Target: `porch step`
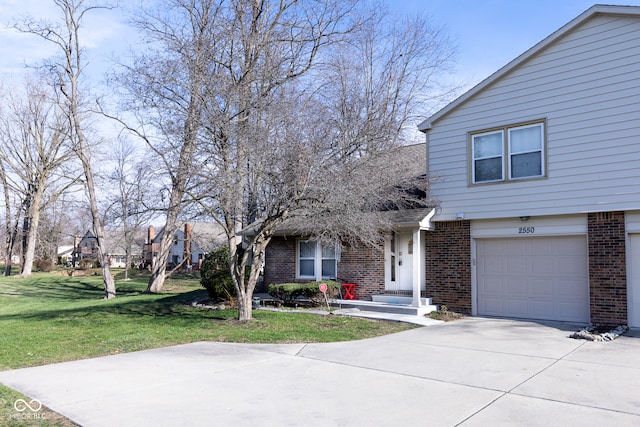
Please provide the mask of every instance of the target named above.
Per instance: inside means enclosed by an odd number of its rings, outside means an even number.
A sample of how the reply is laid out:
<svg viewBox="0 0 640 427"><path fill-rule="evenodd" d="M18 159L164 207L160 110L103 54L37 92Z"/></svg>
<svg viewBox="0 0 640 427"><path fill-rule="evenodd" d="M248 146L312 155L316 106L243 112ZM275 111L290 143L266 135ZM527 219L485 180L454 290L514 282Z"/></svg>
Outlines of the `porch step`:
<svg viewBox="0 0 640 427"><path fill-rule="evenodd" d="M414 299L410 296L401 295L385 294L379 295L372 295L372 302L377 302L391 304L411 305L413 300ZM432 305L432 298L420 298L421 302L421 305Z"/></svg>
<svg viewBox="0 0 640 427"><path fill-rule="evenodd" d="M437 310L437 306L430 304L426 304L419 307L414 307L409 304L389 303L375 301L355 300L332 300L331 305L335 307L344 308L355 308L364 311L370 311L388 313L421 316ZM428 299L422 298L423 301Z"/></svg>

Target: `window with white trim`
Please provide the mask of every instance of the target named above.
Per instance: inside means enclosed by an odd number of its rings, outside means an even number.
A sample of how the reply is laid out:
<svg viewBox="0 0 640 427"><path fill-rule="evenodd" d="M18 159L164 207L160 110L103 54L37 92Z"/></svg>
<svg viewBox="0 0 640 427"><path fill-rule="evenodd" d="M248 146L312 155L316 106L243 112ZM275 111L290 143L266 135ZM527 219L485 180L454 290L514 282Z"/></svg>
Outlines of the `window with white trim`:
<svg viewBox="0 0 640 427"><path fill-rule="evenodd" d="M337 272L337 250L335 245L331 244L324 244L311 240L300 240L298 243L297 272L298 278L318 280L325 279L335 279Z"/></svg>
<svg viewBox="0 0 640 427"><path fill-rule="evenodd" d="M471 183L481 183L498 182L531 178L545 177L545 161L544 122L531 124L510 126L471 134L471 151L472 163L471 172L472 176Z"/></svg>

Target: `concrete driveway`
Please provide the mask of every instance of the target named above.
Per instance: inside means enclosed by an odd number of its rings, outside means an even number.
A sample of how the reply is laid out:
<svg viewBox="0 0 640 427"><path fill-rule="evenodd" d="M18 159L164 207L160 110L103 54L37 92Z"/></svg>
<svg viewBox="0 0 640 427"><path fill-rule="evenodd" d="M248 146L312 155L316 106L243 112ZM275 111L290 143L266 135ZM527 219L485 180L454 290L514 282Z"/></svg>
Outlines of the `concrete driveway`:
<svg viewBox="0 0 640 427"><path fill-rule="evenodd" d="M640 425L640 334L633 333L611 342L599 343L567 338L577 328L570 325L480 318L469 318L377 338L351 342L325 344L251 345L204 342L26 369L0 372L0 382L21 392L84 426L426 426L515 426L625 426Z"/></svg>

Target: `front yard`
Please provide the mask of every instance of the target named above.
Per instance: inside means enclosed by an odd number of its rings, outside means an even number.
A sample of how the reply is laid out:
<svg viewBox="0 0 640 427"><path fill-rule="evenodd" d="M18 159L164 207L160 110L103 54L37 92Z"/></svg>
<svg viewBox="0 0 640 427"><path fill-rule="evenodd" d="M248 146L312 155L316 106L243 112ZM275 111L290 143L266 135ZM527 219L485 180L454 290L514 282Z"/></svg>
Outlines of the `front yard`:
<svg viewBox="0 0 640 427"><path fill-rule="evenodd" d="M204 340L251 343L286 343L343 341L367 338L402 331L413 327L405 324L330 315L324 316L263 311L254 311L255 320L247 323L238 323L236 310L206 310L190 306L191 302L206 298L206 292L200 287L198 278L186 276L168 279L164 293L156 295L143 294L148 279L146 275L135 276L129 281L117 280L118 298L110 300L102 300L103 290L100 276L71 277L37 272L32 278L0 277L0 370L13 369L127 352ZM18 398L12 390L0 386L0 423L12 419L10 425L29 425L8 417L16 413L13 404ZM66 422L49 418L53 425Z"/></svg>

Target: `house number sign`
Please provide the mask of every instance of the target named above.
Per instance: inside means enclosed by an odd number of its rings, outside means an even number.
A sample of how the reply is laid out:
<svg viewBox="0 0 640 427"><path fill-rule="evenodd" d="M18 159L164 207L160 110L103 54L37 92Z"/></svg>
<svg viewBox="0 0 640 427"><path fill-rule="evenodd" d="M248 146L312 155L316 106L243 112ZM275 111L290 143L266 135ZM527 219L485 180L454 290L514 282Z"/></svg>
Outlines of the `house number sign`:
<svg viewBox="0 0 640 427"><path fill-rule="evenodd" d="M535 227L534 227L528 226L530 227L519 227L518 230L518 234L534 234L535 232Z"/></svg>

